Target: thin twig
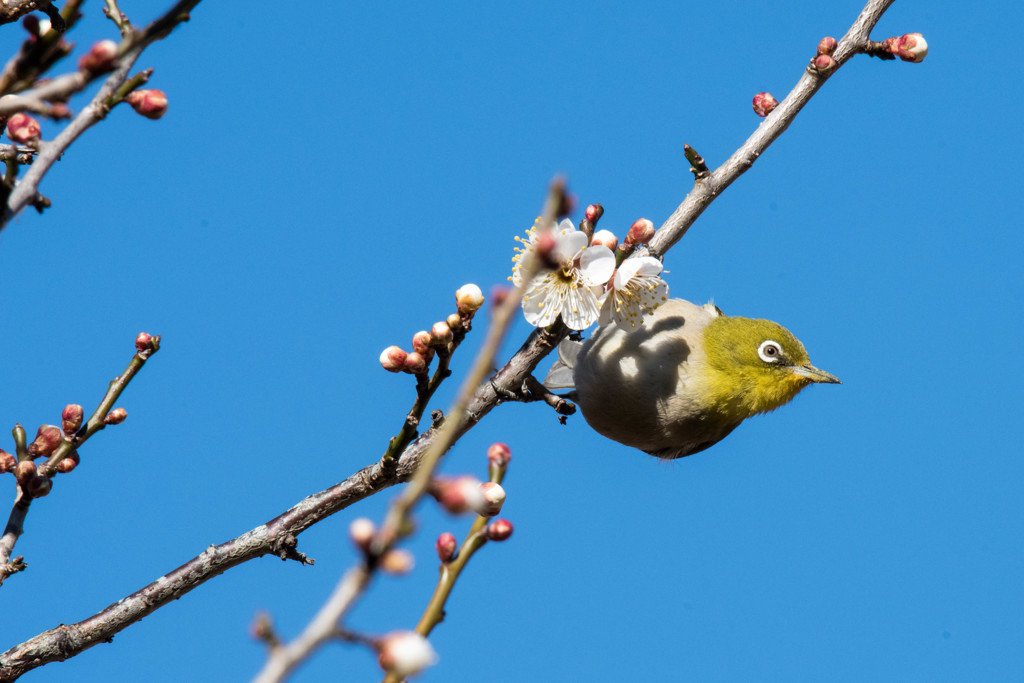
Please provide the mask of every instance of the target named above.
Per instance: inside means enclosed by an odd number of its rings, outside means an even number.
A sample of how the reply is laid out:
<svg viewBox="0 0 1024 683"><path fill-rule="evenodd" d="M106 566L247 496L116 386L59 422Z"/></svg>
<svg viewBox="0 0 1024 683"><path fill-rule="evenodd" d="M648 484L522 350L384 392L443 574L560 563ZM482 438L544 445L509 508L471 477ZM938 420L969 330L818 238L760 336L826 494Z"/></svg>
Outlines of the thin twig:
<svg viewBox="0 0 1024 683"><path fill-rule="evenodd" d="M141 31L132 33L121 47L124 51L119 58L116 67L90 102L52 141L44 144L35 162L11 192L0 227L0 231L38 196L39 186L44 176L74 141L93 125L104 119L118 99L110 97L119 92L136 60L151 43L164 37L180 22L188 20L190 10L196 6L200 0L180 0L174 7ZM75 74L66 77L72 82Z"/></svg>
<svg viewBox="0 0 1024 683"><path fill-rule="evenodd" d="M658 230L650 245L652 255L663 256L671 246L678 242L701 213L733 182L749 169L770 144L786 130L800 111L820 88L850 57L865 50L869 41L869 33L894 0L870 0L846 34L840 41L833 57L838 66L828 75L806 70L794 88L762 122L758 128L732 156L711 174L700 178L680 205Z"/></svg>
<svg viewBox="0 0 1024 683"><path fill-rule="evenodd" d="M45 463L38 468L38 473L43 476L51 477L56 474L56 467L64 457L68 456L89 439L92 435L106 427L105 420L119 397L133 377L139 372L149 357L159 349L159 336L152 338L151 346L136 353L123 373L110 382L107 391L90 418L72 438L65 437ZM8 565L17 540L23 532L24 522L32 499L24 491L22 486L18 484L16 499L3 534L0 538L0 566ZM24 441L24 431L20 426L16 428L15 438L20 460L32 458L28 453L22 454L25 450ZM0 587L11 573L0 571Z"/></svg>

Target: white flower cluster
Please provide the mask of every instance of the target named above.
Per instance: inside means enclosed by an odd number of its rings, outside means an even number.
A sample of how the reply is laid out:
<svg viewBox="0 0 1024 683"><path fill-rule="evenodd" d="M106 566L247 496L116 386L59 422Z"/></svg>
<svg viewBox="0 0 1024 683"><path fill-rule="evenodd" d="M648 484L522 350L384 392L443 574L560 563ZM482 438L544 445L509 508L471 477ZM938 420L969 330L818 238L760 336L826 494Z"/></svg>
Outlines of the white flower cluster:
<svg viewBox="0 0 1024 683"><path fill-rule="evenodd" d="M553 245L548 255L554 267L536 266L539 229L537 223L527 233L527 239L516 237L524 246L516 249L512 279L514 285L523 286L523 268L529 263L528 271L540 268L529 283L522 300L524 315L530 324L539 327L551 325L560 315L568 328L581 331L596 322L605 324L611 321L627 329L637 329L654 310L668 298L668 285L661 279L662 263L654 257L636 254L627 259L616 269L614 251L604 244L589 244L586 234L578 230L569 219L565 219L551 230Z"/></svg>

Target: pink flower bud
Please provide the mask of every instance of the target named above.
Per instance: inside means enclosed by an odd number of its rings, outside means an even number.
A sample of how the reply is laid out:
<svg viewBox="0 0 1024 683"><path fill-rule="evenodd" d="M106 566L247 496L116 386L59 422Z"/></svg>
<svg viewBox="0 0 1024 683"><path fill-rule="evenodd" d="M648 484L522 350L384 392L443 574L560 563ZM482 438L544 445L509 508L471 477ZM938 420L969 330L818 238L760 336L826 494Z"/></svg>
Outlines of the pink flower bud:
<svg viewBox="0 0 1024 683"><path fill-rule="evenodd" d="M915 63L920 63L927 56L928 50L927 43L921 33L910 33L895 39L895 48L892 53L902 60Z"/></svg>
<svg viewBox="0 0 1024 683"><path fill-rule="evenodd" d="M432 338L430 332L426 331L419 331L412 336L412 347L414 351L422 355L428 353L431 349Z"/></svg>
<svg viewBox="0 0 1024 683"><path fill-rule="evenodd" d="M438 556L441 562L445 563L449 562L454 558L457 548L457 542L455 536L449 532L444 532L438 536L436 543L436 548Z"/></svg>
<svg viewBox="0 0 1024 683"><path fill-rule="evenodd" d="M482 495L482 504L475 510L480 516L491 517L496 516L501 510L506 498L506 494L503 488L498 483L492 482L485 482L480 485L480 491Z"/></svg>
<svg viewBox="0 0 1024 683"><path fill-rule="evenodd" d="M468 283L459 288L455 293L457 308L460 313L471 314L475 313L484 304L484 297L479 287L473 283Z"/></svg>
<svg viewBox="0 0 1024 683"><path fill-rule="evenodd" d="M76 451L72 451L69 455L65 456L56 466L57 471L61 473L68 473L74 470L80 463L80 458Z"/></svg>
<svg viewBox="0 0 1024 683"><path fill-rule="evenodd" d="M162 91L154 89L147 89L143 90L136 90L128 94L125 99L132 108L138 113L150 119L159 119L167 112L168 106L168 100L166 94Z"/></svg>
<svg viewBox="0 0 1024 683"><path fill-rule="evenodd" d="M602 229L594 233L594 234L591 240L591 245L601 245L613 250L618 246L618 239L611 231Z"/></svg>
<svg viewBox="0 0 1024 683"><path fill-rule="evenodd" d="M71 118L71 111L66 103L58 102L50 105L49 117L55 120L61 120Z"/></svg>
<svg viewBox="0 0 1024 683"><path fill-rule="evenodd" d="M812 65L815 70L822 74L828 74L836 68L836 61L829 55L822 54L815 57L812 61Z"/></svg>
<svg viewBox="0 0 1024 683"><path fill-rule="evenodd" d="M778 106L778 102L769 92L762 92L756 94L753 99L753 109L758 116L765 117L773 111Z"/></svg>
<svg viewBox="0 0 1024 683"><path fill-rule="evenodd" d="M80 58L78 66L80 71L85 71L98 74L107 72L113 70L118 52L118 46L114 41L107 39L94 43L86 54Z"/></svg>
<svg viewBox="0 0 1024 683"><path fill-rule="evenodd" d="M834 37L826 36L819 43L817 49L817 55L833 55L838 45L837 41Z"/></svg>
<svg viewBox="0 0 1024 683"><path fill-rule="evenodd" d="M603 206L599 204L590 204L585 211L585 218L595 225L603 215Z"/></svg>
<svg viewBox="0 0 1024 683"><path fill-rule="evenodd" d="M405 358L404 371L413 374L422 374L426 372L427 366L427 361L425 357L419 353L415 352L407 354Z"/></svg>
<svg viewBox="0 0 1024 683"><path fill-rule="evenodd" d="M139 353L152 349L153 336L147 333L143 332L137 335L135 342L135 347Z"/></svg>
<svg viewBox="0 0 1024 683"><path fill-rule="evenodd" d="M453 514L459 514L472 510L481 509L485 503L481 488L481 482L474 477L467 475L452 479L438 478L434 481L431 492L440 504L449 512Z"/></svg>
<svg viewBox="0 0 1024 683"><path fill-rule="evenodd" d="M490 523L487 527L487 536L489 540L496 541L502 541L506 540L512 535L513 529L512 523L506 519L499 519Z"/></svg>
<svg viewBox="0 0 1024 683"><path fill-rule="evenodd" d="M34 461L26 460L17 463L15 474L18 481L21 485L25 486L32 477L36 476L37 471L37 467Z"/></svg>
<svg viewBox="0 0 1024 683"><path fill-rule="evenodd" d="M655 234L655 229L653 224L649 219L641 218L634 222L630 228L625 239L626 244L639 245L644 245L648 244Z"/></svg>
<svg viewBox="0 0 1024 683"><path fill-rule="evenodd" d="M400 679L406 678L419 672L425 668L436 664L438 657L428 640L418 633L411 631L392 632L380 641L379 658L379 663L382 668Z"/></svg>
<svg viewBox="0 0 1024 683"><path fill-rule="evenodd" d="M127 416L127 411L123 408L115 408L108 413L104 420L106 425L115 425L123 423Z"/></svg>
<svg viewBox="0 0 1024 683"><path fill-rule="evenodd" d="M81 427L83 420L84 412L82 406L77 404L68 404L62 412L62 429L65 434L72 435Z"/></svg>
<svg viewBox="0 0 1024 683"><path fill-rule="evenodd" d="M502 442L496 442L488 448L487 455L489 464L498 466L503 468L507 466L511 458L511 452L509 446Z"/></svg>
<svg viewBox="0 0 1024 683"><path fill-rule="evenodd" d="M52 480L48 477L37 475L30 478L25 486L25 492L33 498L39 498L44 497L49 494L52 488Z"/></svg>
<svg viewBox="0 0 1024 683"><path fill-rule="evenodd" d="M0 473L13 472L17 469L18 464L16 458L11 454L1 449L0 450Z"/></svg>
<svg viewBox="0 0 1024 683"><path fill-rule="evenodd" d="M354 545L364 551L368 550L373 539L376 530L375 525L369 518L357 518L350 523L349 530L349 535Z"/></svg>
<svg viewBox="0 0 1024 683"><path fill-rule="evenodd" d="M390 346L383 351L380 356L380 363L384 369L393 372L399 372L404 370L407 354L404 350L397 346Z"/></svg>
<svg viewBox="0 0 1024 683"><path fill-rule="evenodd" d="M7 125L7 135L14 143L28 143L39 139L41 131L38 121L32 117L22 112L14 113L8 120Z"/></svg>
<svg viewBox="0 0 1024 683"><path fill-rule="evenodd" d="M490 300L492 308L501 306L511 292L511 288L507 286L495 285L490 289Z"/></svg>
<svg viewBox="0 0 1024 683"><path fill-rule="evenodd" d="M446 322L441 321L434 324L431 330L432 346L439 348L444 348L452 341L453 337L451 329Z"/></svg>
<svg viewBox="0 0 1024 683"><path fill-rule="evenodd" d="M50 425L43 425L38 428L36 437L28 447L29 456L36 458L47 457L53 453L60 444L63 438L62 430L56 426Z"/></svg>

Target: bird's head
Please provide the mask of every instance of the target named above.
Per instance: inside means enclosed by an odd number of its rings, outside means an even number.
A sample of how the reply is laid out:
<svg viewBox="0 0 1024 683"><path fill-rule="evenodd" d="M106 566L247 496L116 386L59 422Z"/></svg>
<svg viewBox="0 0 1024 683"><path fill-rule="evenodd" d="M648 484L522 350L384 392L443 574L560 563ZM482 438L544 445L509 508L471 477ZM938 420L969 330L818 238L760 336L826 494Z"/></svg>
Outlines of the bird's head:
<svg viewBox="0 0 1024 683"><path fill-rule="evenodd" d="M720 315L712 320L703 331L704 368L701 390L708 408L741 419L776 409L788 402L802 389L812 383L841 383L837 377L813 366L802 343L787 329L772 321Z"/></svg>

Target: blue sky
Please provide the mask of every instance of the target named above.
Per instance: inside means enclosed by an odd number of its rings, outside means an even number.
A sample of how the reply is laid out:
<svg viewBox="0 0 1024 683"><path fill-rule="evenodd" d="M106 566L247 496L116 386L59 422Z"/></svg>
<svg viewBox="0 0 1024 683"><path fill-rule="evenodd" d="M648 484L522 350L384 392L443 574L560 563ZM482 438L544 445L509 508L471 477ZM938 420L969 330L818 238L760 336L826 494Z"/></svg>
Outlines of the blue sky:
<svg viewBox="0 0 1024 683"><path fill-rule="evenodd" d="M689 142L716 167L758 126L749 102L756 91L786 95L824 35L842 36L862 7L857 3L579 3L333 5L272 13L209 2L140 61L170 98L170 112L155 123L122 108L73 146L42 185L55 204L44 216L24 214L0 238L1 353L7 367L0 417L31 428L56 421L68 401L92 407L131 356L136 332L162 333L165 346L121 398L129 419L85 446L80 467L33 508L17 550L31 565L0 589L2 649L56 625L82 620L215 544L248 530L379 457L413 399L412 380L381 371L377 354L452 312L456 287L505 283L515 236L534 221L550 177L562 172L582 204L603 203L603 226L621 233L639 216L664 221L693 184L681 148ZM1019 175L1018 8L969 13L950 2L900 2L878 24L875 39L920 30L932 49L923 65L857 58L831 79L781 139L710 208L665 260L673 296L716 303L728 313L779 320L804 342L815 364L841 377L841 386L814 386L778 412L753 419L708 452L664 463L595 435L578 416L563 427L543 405L502 405L461 441L443 463L444 472L485 474L487 445L501 439L513 448L504 515L516 524L511 541L486 547L469 564L432 639L442 661L419 680L1009 680L1024 677L1024 556L1020 542L1024 466L1019 451L1022 230L1015 199ZM382 516L393 490L324 521L299 539L314 568L265 557L227 572L82 656L29 673L35 681L249 679L264 659L246 631L255 611L269 610L285 637L299 632L355 557L345 537L351 518ZM419 562L410 577L379 579L347 623L372 634L415 625L437 578L432 542L442 530L462 536L470 523L425 507L410 547ZM376 680L377 665L366 651L339 644L320 652L293 680ZM89 2L77 52L116 31ZM482 336L483 320L452 366L464 371ZM18 26L5 26L0 45L8 55L24 37ZM530 330L520 319L502 356L507 357ZM121 7L138 24L151 4ZM440 390L435 407L446 408L457 383Z"/></svg>

